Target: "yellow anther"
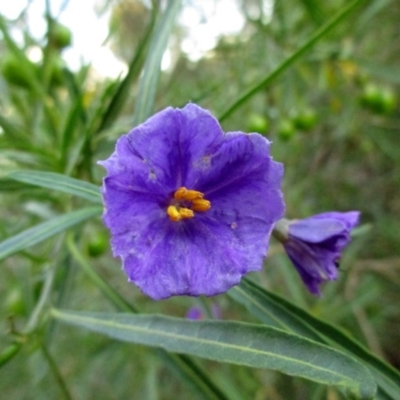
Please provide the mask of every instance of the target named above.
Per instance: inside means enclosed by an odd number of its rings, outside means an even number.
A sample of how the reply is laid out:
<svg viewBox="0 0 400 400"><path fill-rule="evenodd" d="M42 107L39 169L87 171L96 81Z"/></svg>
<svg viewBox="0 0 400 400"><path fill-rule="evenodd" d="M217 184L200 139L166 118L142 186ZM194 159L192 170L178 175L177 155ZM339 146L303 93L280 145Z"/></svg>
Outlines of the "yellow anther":
<svg viewBox="0 0 400 400"><path fill-rule="evenodd" d="M186 219L193 218L194 216L194 214L193 210L186 208L182 207L184 208L180 208L179 211L178 211L182 219Z"/></svg>
<svg viewBox="0 0 400 400"><path fill-rule="evenodd" d="M211 205L210 201L204 199L204 193L194 190L189 190L185 187L181 187L176 190L174 194L174 198L171 202L167 209L167 214L171 220L175 222L180 221L184 219L189 219L194 217L196 212L204 212L210 209Z"/></svg>
<svg viewBox="0 0 400 400"><path fill-rule="evenodd" d="M197 212L203 212L207 211L211 208L211 204L210 201L203 199L197 199L192 201L192 209Z"/></svg>
<svg viewBox="0 0 400 400"><path fill-rule="evenodd" d="M192 201L198 199L202 199L204 196L204 194L198 191L193 190L189 190L185 187L181 187L176 190L174 194L174 198L179 201L185 200L186 201Z"/></svg>
<svg viewBox="0 0 400 400"><path fill-rule="evenodd" d="M176 206L170 205L167 209L167 213L170 219L175 222L180 221L182 218L182 216L178 210Z"/></svg>

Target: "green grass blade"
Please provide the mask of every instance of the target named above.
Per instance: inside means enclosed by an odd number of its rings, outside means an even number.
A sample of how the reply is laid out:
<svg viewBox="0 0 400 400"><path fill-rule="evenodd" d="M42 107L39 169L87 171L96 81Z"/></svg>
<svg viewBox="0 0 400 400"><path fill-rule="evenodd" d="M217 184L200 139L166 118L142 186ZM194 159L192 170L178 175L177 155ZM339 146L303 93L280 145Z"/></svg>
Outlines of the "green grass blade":
<svg viewBox="0 0 400 400"><path fill-rule="evenodd" d="M70 212L53 218L47 221L26 230L14 236L7 239L0 243L0 260L1 260L10 255L39 243L50 237L86 220L101 214L103 208L97 207L90 207Z"/></svg>
<svg viewBox="0 0 400 400"><path fill-rule="evenodd" d="M107 335L115 339L152 346L161 347L168 351L189 354L221 362L227 362L252 367L273 369L288 374L308 379L319 383L337 386L351 398L372 399L377 388L369 372L363 365L343 353L307 339L271 327L230 321L197 321L153 315L143 315L100 313L90 313L53 310L52 315L61 321Z"/></svg>
<svg viewBox="0 0 400 400"><path fill-rule="evenodd" d="M181 0L172 0L167 3L166 9L159 20L156 24L155 30L151 40L148 56L145 63L143 75L140 81L133 122L137 125L145 120L153 111L154 103L158 80L160 73L160 65L165 48L176 17L181 5Z"/></svg>
<svg viewBox="0 0 400 400"><path fill-rule="evenodd" d="M363 363L369 367L381 389L395 399L400 390L400 374L393 368L377 357L364 347L341 330L333 326L314 317L304 310L287 301L283 298L264 289L247 279L243 279L241 285L234 288L228 292L233 299L246 307L249 311L263 322L300 335L325 344L336 346L361 360Z"/></svg>
<svg viewBox="0 0 400 400"><path fill-rule="evenodd" d="M99 187L93 184L60 174L50 172L36 171L28 171L22 170L13 172L7 175L7 178L33 185L59 191L72 195L77 196L98 204L102 204L102 201Z"/></svg>
<svg viewBox="0 0 400 400"><path fill-rule="evenodd" d="M320 40L330 31L350 15L353 10L361 3L366 0L356 0L348 5L313 34L310 39L305 42L301 47L285 60L273 71L264 78L249 89L242 95L221 114L218 119L221 121L225 119L260 90L265 89L270 83L284 72L306 52Z"/></svg>

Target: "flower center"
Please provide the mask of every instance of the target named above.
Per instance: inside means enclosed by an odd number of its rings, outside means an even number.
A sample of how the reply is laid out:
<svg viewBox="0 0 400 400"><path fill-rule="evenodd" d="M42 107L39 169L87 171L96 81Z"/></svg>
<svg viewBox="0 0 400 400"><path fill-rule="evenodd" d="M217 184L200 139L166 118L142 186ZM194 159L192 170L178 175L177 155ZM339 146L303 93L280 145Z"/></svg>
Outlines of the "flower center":
<svg viewBox="0 0 400 400"><path fill-rule="evenodd" d="M201 192L193 190L189 190L185 187L181 187L176 190L174 194L173 199L167 209L167 214L172 221L176 222L185 219L193 218L195 214L194 212L203 212L207 211L211 208L211 204L209 200L204 199L204 194Z"/></svg>

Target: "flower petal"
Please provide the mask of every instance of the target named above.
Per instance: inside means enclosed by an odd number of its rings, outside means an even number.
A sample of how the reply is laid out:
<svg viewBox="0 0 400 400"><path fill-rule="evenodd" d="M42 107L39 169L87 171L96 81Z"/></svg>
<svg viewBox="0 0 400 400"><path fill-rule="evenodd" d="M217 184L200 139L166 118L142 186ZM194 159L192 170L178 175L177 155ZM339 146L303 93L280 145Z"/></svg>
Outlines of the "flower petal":
<svg viewBox="0 0 400 400"><path fill-rule="evenodd" d="M243 243L229 231L228 227L220 226L207 220L200 223L194 219L178 224L165 219L149 226L149 230L140 232L135 248L142 248L147 247L146 251L132 252L124 259L124 268L130 280L136 283L144 292L154 299L162 299L174 295L209 296L223 293L233 286L239 283L243 274L251 269L259 269L261 265L260 260L251 253L251 249L246 249Z"/></svg>
<svg viewBox="0 0 400 400"><path fill-rule="evenodd" d="M336 219L330 218L325 218L313 219L312 217L304 219L292 221L289 226L289 235L311 243L319 243L324 241L336 235L340 235L347 230L346 225L341 221Z"/></svg>
<svg viewBox="0 0 400 400"><path fill-rule="evenodd" d="M336 262L340 253L324 249L317 245L309 244L300 240L292 239L284 244L285 249L289 257L295 266L305 284L311 293L320 295L319 286L322 283L327 280L335 280L337 277L337 271Z"/></svg>
<svg viewBox="0 0 400 400"><path fill-rule="evenodd" d="M216 119L208 112L193 104L188 104L183 110L168 108L160 112L141 125L131 131L128 136L134 154L145 162L157 177L172 190L185 185L188 175L193 164L205 154L209 153L215 145L223 140L223 133ZM124 163L129 164L132 156L128 153Z"/></svg>
<svg viewBox="0 0 400 400"><path fill-rule="evenodd" d="M360 213L359 211L350 211L346 212L327 212L315 215L309 218L313 218L320 219L318 218L324 219L326 218L339 220L346 225L347 229L350 230L356 226L359 223Z"/></svg>
<svg viewBox="0 0 400 400"><path fill-rule="evenodd" d="M294 220L289 223L289 234L299 239L312 243L319 243L338 235L343 235L351 229L358 223L360 212L348 212L344 213L336 212L330 212L326 213L318 214L311 217L299 220Z"/></svg>
<svg viewBox="0 0 400 400"><path fill-rule="evenodd" d="M237 216L263 220L267 225L275 222L283 216L284 206L280 189L280 184L283 174L283 165L272 160L269 154L270 142L258 134L245 134L236 132L226 134L225 139L215 151L215 153L209 155L209 166L201 170L201 174L194 168L192 185L204 193L206 198L211 201L211 209L208 214L212 218L219 219L221 215ZM234 218L231 222L237 222Z"/></svg>

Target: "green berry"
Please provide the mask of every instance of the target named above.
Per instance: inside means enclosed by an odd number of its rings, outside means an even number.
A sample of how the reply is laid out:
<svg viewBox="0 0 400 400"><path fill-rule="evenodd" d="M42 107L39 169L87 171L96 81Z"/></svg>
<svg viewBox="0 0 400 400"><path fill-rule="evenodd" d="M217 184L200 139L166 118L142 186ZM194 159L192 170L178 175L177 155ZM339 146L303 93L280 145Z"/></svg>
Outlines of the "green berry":
<svg viewBox="0 0 400 400"><path fill-rule="evenodd" d="M72 34L70 29L63 25L57 22L55 22L52 28L50 35L50 43L56 48L60 50L62 49L70 46L72 42Z"/></svg>
<svg viewBox="0 0 400 400"><path fill-rule="evenodd" d="M88 252L91 257L97 257L103 254L107 249L109 245L109 240L107 234L104 232L97 232L89 241L87 245Z"/></svg>
<svg viewBox="0 0 400 400"><path fill-rule="evenodd" d="M284 119L280 121L277 132L278 136L280 139L285 141L289 140L294 136L295 132L295 128L293 122L289 119Z"/></svg>
<svg viewBox="0 0 400 400"><path fill-rule="evenodd" d="M25 68L31 68L34 73L38 75L38 66L30 61L26 59L26 65L21 62L22 61L12 54L6 54L1 61L1 73L5 80L11 85L18 86L25 89L31 89L32 84L29 78L26 73L27 69Z"/></svg>
<svg viewBox="0 0 400 400"><path fill-rule="evenodd" d="M389 114L394 111L397 105L397 101L396 96L393 90L389 88L380 87L372 83L368 83L365 87L363 92L360 98L360 102L362 106L369 110L378 114Z"/></svg>
<svg viewBox="0 0 400 400"><path fill-rule="evenodd" d="M304 131L308 131L312 129L316 125L317 121L317 115L314 109L308 108L303 110L296 115L293 120L294 126L298 129Z"/></svg>
<svg viewBox="0 0 400 400"><path fill-rule="evenodd" d="M247 122L247 132L255 132L262 133L262 134L267 132L269 128L269 123L267 119L262 115L257 113L253 113L249 115Z"/></svg>

